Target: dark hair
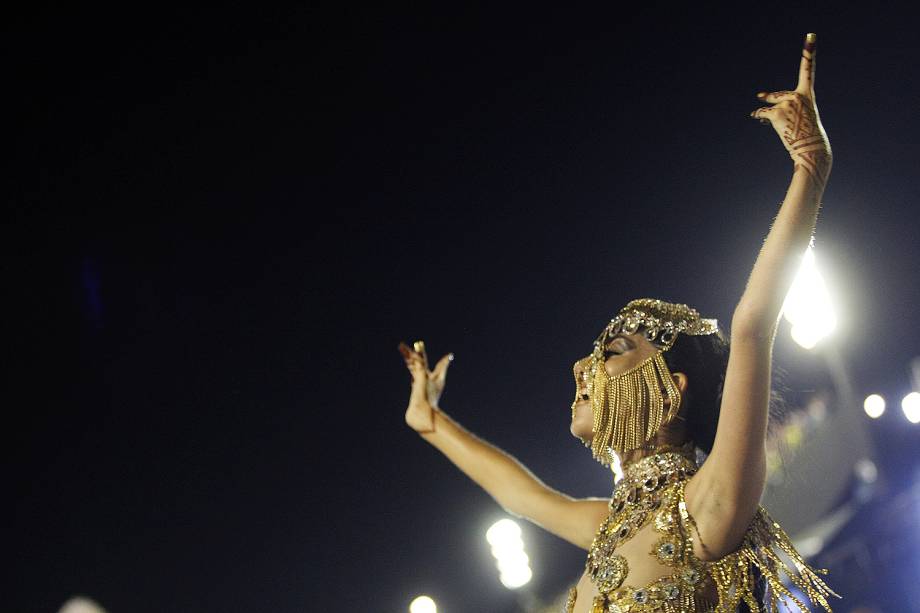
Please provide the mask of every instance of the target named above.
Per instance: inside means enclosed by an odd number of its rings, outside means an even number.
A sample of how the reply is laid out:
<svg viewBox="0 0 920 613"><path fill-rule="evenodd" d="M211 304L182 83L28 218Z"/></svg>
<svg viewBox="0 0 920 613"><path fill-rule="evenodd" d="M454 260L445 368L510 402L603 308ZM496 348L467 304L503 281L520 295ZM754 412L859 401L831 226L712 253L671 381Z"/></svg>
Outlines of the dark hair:
<svg viewBox="0 0 920 613"><path fill-rule="evenodd" d="M724 381L729 355L729 340L720 330L713 334L694 336L679 333L671 349L662 353L665 362L672 373L681 372L688 377L688 387L682 398L682 413L687 419L687 435L700 449L708 454L712 448L718 423Z"/></svg>

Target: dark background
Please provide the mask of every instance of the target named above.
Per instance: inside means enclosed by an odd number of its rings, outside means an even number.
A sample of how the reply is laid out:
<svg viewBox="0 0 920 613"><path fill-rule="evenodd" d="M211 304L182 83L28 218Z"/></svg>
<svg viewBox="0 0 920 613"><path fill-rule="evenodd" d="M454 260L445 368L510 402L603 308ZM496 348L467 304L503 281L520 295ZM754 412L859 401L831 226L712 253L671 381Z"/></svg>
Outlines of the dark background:
<svg viewBox="0 0 920 613"><path fill-rule="evenodd" d="M906 363L916 354L918 285L918 39L912 16L899 9L761 5L717 9L651 4L610 9L338 8L167 8L151 5L106 10L42 5L5 20L3 40L10 137L4 222L6 479L11 517L4 610L51 612L72 594L88 594L114 613L168 611L405 611L412 596L428 592L446 612L515 610L515 597L500 585L483 534L502 509L403 424L409 379L395 345L423 337L433 357L456 353L442 407L460 422L515 455L552 486L577 496L610 494L610 478L568 433L572 361L585 354L606 319L629 299L644 296L686 302L726 324L791 176L792 164L774 131L750 118L758 91L794 88L804 33L818 32L817 102L836 157L815 240L820 265L840 306L837 336L858 394L883 392L892 408L874 427L884 453L882 469L895 484L915 467L918 438L896 405L910 386ZM529 590L548 601L579 577L584 553L526 524L524 534L535 575ZM805 376L789 385L807 388L813 360L789 342L784 327L777 342L776 363Z"/></svg>

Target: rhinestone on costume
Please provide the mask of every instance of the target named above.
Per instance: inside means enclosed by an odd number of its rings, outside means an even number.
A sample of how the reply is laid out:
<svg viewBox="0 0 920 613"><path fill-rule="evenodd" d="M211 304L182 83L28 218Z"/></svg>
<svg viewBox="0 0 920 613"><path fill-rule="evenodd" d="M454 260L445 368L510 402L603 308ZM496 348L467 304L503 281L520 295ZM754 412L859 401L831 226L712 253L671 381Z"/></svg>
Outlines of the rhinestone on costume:
<svg viewBox="0 0 920 613"><path fill-rule="evenodd" d="M654 498L649 498L642 501L641 503L641 507L649 511L654 511L659 507L661 503L660 499Z"/></svg>
<svg viewBox="0 0 920 613"><path fill-rule="evenodd" d="M664 509L655 516L655 525L656 529L662 532L668 531L674 524L674 518L672 514L668 509Z"/></svg>
<svg viewBox="0 0 920 613"><path fill-rule="evenodd" d="M673 559L676 549L673 543L668 541L660 544L657 548L657 556L661 559L665 560L669 560Z"/></svg>
<svg viewBox="0 0 920 613"><path fill-rule="evenodd" d="M612 603L608 606L607 611L607 613L624 613L622 608L617 605L618 604Z"/></svg>
<svg viewBox="0 0 920 613"><path fill-rule="evenodd" d="M605 593L612 591L620 586L628 573L628 565L626 560L622 555L614 554L608 558L595 575L592 575L592 579L600 592Z"/></svg>
<svg viewBox="0 0 920 613"><path fill-rule="evenodd" d="M673 600L677 598L680 594L680 590L677 585L671 584L664 584L661 588L661 592L665 599L669 600Z"/></svg>
<svg viewBox="0 0 920 613"><path fill-rule="evenodd" d="M595 567L599 567L609 557L615 553L616 543L614 540L602 540L598 543L596 538L596 542L592 543L592 548L589 554L589 560L593 561Z"/></svg>
<svg viewBox="0 0 920 613"><path fill-rule="evenodd" d="M641 589L634 592L633 597L634 601L639 604L643 604L647 602L649 598L649 594L647 590Z"/></svg>
<svg viewBox="0 0 920 613"><path fill-rule="evenodd" d="M698 570L691 568L685 570L682 574L683 580L689 584L694 585L700 581L701 577L700 573Z"/></svg>

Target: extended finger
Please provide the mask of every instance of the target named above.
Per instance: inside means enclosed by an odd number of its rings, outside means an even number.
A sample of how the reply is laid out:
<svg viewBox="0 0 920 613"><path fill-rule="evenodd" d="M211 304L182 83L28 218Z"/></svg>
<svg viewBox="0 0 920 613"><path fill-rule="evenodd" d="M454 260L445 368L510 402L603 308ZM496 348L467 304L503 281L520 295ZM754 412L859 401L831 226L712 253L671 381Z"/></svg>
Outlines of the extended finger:
<svg viewBox="0 0 920 613"><path fill-rule="evenodd" d="M426 369L428 369L428 360L425 348L425 344L423 340L419 340L414 342L413 346L417 354L421 356L422 361Z"/></svg>
<svg viewBox="0 0 920 613"><path fill-rule="evenodd" d="M425 367L419 354L412 351L404 342L400 342L398 348L403 357L407 367L413 374L418 373L426 372Z"/></svg>
<svg viewBox="0 0 920 613"><path fill-rule="evenodd" d="M816 40L816 33L807 33L802 52L802 58L800 64L798 84L796 87L797 92L808 95L813 91L815 76Z"/></svg>
<svg viewBox="0 0 920 613"><path fill-rule="evenodd" d="M752 117L761 120L761 123L769 123L769 121L774 115L778 107L762 107L754 110L750 115Z"/></svg>
<svg viewBox="0 0 920 613"><path fill-rule="evenodd" d="M424 358L423 354L410 348L403 342L399 342L398 349L403 356L407 363L412 360L417 360L421 362ZM421 341L417 341L414 345L416 349L420 349L424 350L424 343Z"/></svg>
<svg viewBox="0 0 920 613"><path fill-rule="evenodd" d="M762 101L774 104L782 101L795 100L799 94L794 91L777 91L775 92L758 92L757 97Z"/></svg>
<svg viewBox="0 0 920 613"><path fill-rule="evenodd" d="M446 377L446 372L451 362L453 361L454 357L453 353L449 353L441 358L436 365L432 373L432 379L439 382L443 381Z"/></svg>

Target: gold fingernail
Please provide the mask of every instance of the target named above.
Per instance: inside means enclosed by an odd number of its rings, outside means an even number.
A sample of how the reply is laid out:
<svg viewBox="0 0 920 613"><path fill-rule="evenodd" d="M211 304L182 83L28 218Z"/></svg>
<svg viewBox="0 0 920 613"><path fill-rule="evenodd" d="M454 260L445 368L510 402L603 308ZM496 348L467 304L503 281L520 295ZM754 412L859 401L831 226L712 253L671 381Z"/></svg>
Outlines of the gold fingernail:
<svg viewBox="0 0 920 613"><path fill-rule="evenodd" d="M413 346L416 353L423 353L425 349L425 346L423 341L419 340L414 342Z"/></svg>
<svg viewBox="0 0 920 613"><path fill-rule="evenodd" d="M816 45L816 33L807 33L806 38L804 49L812 53L814 52Z"/></svg>

